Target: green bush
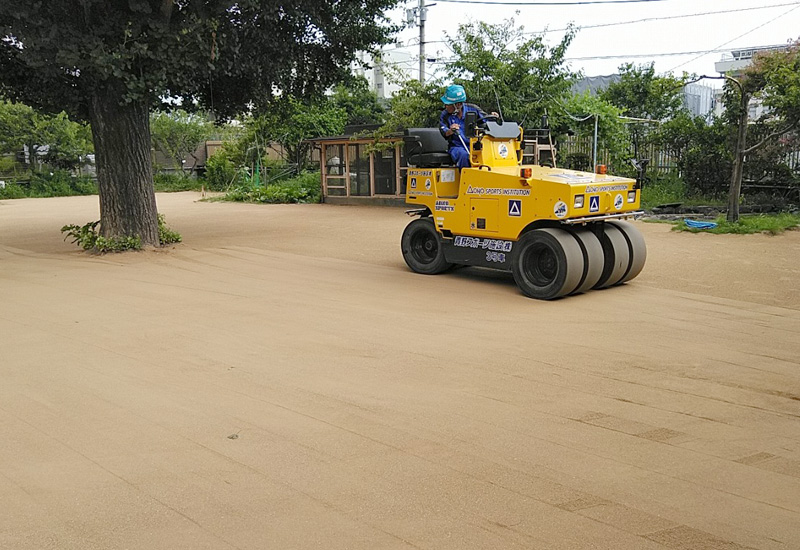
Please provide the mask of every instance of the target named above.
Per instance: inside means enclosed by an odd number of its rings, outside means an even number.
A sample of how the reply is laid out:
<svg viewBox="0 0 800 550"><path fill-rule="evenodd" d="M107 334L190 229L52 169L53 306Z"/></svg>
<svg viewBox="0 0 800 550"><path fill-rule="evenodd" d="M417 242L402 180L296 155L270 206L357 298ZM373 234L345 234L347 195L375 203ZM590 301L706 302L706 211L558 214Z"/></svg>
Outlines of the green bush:
<svg viewBox="0 0 800 550"><path fill-rule="evenodd" d="M66 234L63 240L72 237L72 243L78 244L83 250L90 250L96 253L102 254L110 252L122 252L128 250L140 250L142 246L141 238L137 235L133 236L115 237L108 238L98 235L97 230L100 220L80 226L73 224L63 226L60 231ZM158 220L159 242L163 245L181 242L182 238L180 234L167 227L163 214L158 214Z"/></svg>
<svg viewBox="0 0 800 550"><path fill-rule="evenodd" d="M174 192L194 190L200 188L200 183L195 179L183 173L167 173L159 172L154 175L154 189L158 192Z"/></svg>
<svg viewBox="0 0 800 550"><path fill-rule="evenodd" d="M32 173L27 196L40 198L46 197L85 195L98 194L97 184L87 176L76 176L65 170L56 170L58 171L48 173L44 172L36 173Z"/></svg>
<svg viewBox="0 0 800 550"><path fill-rule="evenodd" d="M177 243L182 241L182 236L178 233L169 228L166 224L164 214L158 214L158 223L159 241L162 246L169 244Z"/></svg>
<svg viewBox="0 0 800 550"><path fill-rule="evenodd" d="M10 156L0 156L0 174L5 173L9 173L16 170L17 164L14 158Z"/></svg>
<svg viewBox="0 0 800 550"><path fill-rule="evenodd" d="M319 172L303 172L299 176L267 185L263 187L241 186L227 193L221 200L245 202L268 203L317 203L321 201L321 181Z"/></svg>
<svg viewBox="0 0 800 550"><path fill-rule="evenodd" d="M226 156L225 151L221 151L208 158L206 165L205 181L208 188L212 190L226 190L241 185L240 173L232 161Z"/></svg>
<svg viewBox="0 0 800 550"><path fill-rule="evenodd" d="M641 194L641 204L642 208L651 209L657 206L673 203L682 203L686 200L687 194L687 187L683 181L673 174L669 176L661 176L654 180L649 181L643 186Z"/></svg>
<svg viewBox="0 0 800 550"><path fill-rule="evenodd" d="M6 183L6 185L4 188L0 188L0 199L14 199L25 198L28 196L27 192L25 188L17 184L13 183Z"/></svg>

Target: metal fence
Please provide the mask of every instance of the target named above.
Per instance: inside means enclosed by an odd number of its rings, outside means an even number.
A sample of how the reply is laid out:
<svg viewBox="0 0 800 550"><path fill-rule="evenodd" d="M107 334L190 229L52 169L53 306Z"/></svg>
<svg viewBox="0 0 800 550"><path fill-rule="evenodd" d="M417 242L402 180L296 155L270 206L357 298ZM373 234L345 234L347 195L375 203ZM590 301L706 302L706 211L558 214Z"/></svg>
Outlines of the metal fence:
<svg viewBox="0 0 800 550"><path fill-rule="evenodd" d="M564 167L580 170L592 170L593 142L591 136L585 137L569 137L558 142L558 159ZM649 174L665 174L673 172L680 176L679 155L674 150L651 145L644 151L639 151L639 158L646 158L650 160L647 170ZM758 182L764 187L782 188L790 188L794 189L798 188L797 180L800 176L800 149L786 153L783 157L781 162L796 176L785 181L753 182L744 182L754 187ZM630 173L631 166L614 166L607 150L599 142L597 164L603 164L607 166L610 173ZM636 158L632 146L628 156L632 159Z"/></svg>
<svg viewBox="0 0 800 550"><path fill-rule="evenodd" d="M592 170L593 141L591 137L570 137L558 143L558 158L567 168L586 170ZM678 170L678 155L672 150L651 145L644 151L639 151L639 158L651 159L647 169L651 173L655 172L664 174ZM609 151L603 147L602 143L598 143L597 157L597 164L602 164L608 166L609 172L630 171L630 166L613 166ZM629 159L634 159L636 156L632 148L628 153Z"/></svg>

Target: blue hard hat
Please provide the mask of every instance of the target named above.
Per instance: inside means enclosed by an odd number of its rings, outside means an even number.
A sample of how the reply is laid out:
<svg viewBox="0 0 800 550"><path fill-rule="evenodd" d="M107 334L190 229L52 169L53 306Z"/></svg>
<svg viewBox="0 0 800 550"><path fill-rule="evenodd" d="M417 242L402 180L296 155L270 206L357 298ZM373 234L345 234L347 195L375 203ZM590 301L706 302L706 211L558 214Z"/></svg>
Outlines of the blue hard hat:
<svg viewBox="0 0 800 550"><path fill-rule="evenodd" d="M441 101L445 104L450 104L461 103L466 101L466 93L463 86L459 85L451 85L447 87L445 94L441 97Z"/></svg>

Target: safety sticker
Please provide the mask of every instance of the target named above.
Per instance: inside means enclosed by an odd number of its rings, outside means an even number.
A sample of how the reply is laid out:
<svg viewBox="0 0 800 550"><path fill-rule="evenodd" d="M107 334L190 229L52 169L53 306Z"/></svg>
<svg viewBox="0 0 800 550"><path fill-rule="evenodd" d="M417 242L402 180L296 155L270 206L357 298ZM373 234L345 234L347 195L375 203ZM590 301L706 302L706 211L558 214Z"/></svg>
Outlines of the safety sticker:
<svg viewBox="0 0 800 550"><path fill-rule="evenodd" d="M428 190L430 190L431 186L431 181L430 179L426 179L425 185L425 189Z"/></svg>
<svg viewBox="0 0 800 550"><path fill-rule="evenodd" d="M516 200L510 199L508 202L508 215L511 217L521 217L521 200Z"/></svg>
<svg viewBox="0 0 800 550"><path fill-rule="evenodd" d="M449 182L454 182L455 180L455 170L449 169L445 169L440 171L441 177L441 181L446 183Z"/></svg>
<svg viewBox="0 0 800 550"><path fill-rule="evenodd" d="M554 206L554 213L557 218L563 218L567 216L567 207L566 203L562 201L558 201Z"/></svg>
<svg viewBox="0 0 800 550"><path fill-rule="evenodd" d="M437 200L435 203L435 211L451 212L455 211L454 210L454 205L450 205L450 201L446 200Z"/></svg>
<svg viewBox="0 0 800 550"><path fill-rule="evenodd" d="M615 209L618 210L622 209L622 208L624 204L624 199L622 194L618 194L615 196L614 205Z"/></svg>
<svg viewBox="0 0 800 550"><path fill-rule="evenodd" d="M589 197L589 212L598 212L600 207L600 196L598 195L593 195Z"/></svg>
<svg viewBox="0 0 800 550"><path fill-rule="evenodd" d="M498 154L501 158L505 159L508 155L508 147L506 144L502 143L498 146Z"/></svg>
<svg viewBox="0 0 800 550"><path fill-rule="evenodd" d="M412 189L416 189L416 185L417 183L416 178L411 178L410 185Z"/></svg>

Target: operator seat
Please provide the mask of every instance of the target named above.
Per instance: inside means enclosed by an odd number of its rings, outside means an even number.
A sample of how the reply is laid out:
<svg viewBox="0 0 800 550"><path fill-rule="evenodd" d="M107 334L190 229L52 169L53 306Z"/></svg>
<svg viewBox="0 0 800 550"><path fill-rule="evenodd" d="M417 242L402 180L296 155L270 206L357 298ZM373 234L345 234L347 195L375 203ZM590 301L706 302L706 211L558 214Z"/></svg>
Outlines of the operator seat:
<svg viewBox="0 0 800 550"><path fill-rule="evenodd" d="M410 166L421 168L435 168L443 166L452 166L453 162L448 151L448 142L441 134L438 128L407 128L403 138L407 163Z"/></svg>

